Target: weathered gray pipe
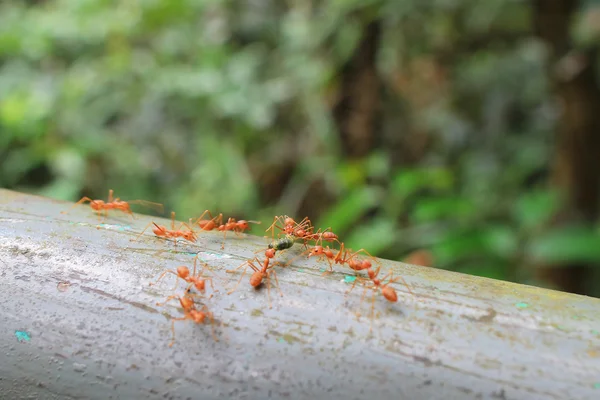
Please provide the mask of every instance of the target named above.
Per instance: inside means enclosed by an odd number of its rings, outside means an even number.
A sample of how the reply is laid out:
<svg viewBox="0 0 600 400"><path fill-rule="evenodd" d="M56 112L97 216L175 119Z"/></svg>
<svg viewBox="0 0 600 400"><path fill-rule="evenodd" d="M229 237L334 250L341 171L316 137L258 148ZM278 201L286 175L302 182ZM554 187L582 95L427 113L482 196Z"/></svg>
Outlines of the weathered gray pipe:
<svg viewBox="0 0 600 400"><path fill-rule="evenodd" d="M248 283L249 272L234 294L226 295L240 275L224 273L265 248L268 241L262 237L230 234L222 251L222 233L201 233L197 244L173 244L154 237L150 231L137 241L130 241L150 220L142 216L133 221L117 211L102 225L88 207L78 207L63 215L69 204L0 189L0 393L2 398L123 398L211 398L412 399L600 399L600 300L596 299L382 260L385 270L392 268L407 279L416 296L410 295L402 285L396 285L400 301L392 305L379 296L374 304L377 315L370 335L369 300L360 304L362 289L344 295L350 286L343 270L321 277L324 263L300 258L290 267L277 270L283 297L272 287L273 308L269 310L266 289L253 290ZM221 325L215 326L219 341L212 340L210 324L196 325L189 321L176 323L176 343L170 348L170 317L183 315L175 301L161 308L155 304L170 295L175 279L172 275L158 286L148 286L164 269L191 264L196 252L212 267L218 292L206 302ZM299 250L292 249L280 259L292 258ZM364 316L358 321L354 314L360 310Z"/></svg>

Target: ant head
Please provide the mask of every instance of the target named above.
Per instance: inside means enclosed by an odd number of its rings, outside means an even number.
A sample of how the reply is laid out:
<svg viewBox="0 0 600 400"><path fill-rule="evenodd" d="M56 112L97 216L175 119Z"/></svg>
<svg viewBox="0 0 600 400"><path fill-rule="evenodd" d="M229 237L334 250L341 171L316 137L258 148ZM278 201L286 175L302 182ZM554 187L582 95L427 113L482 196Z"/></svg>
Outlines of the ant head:
<svg viewBox="0 0 600 400"><path fill-rule="evenodd" d="M296 223L294 219L290 217L286 217L284 221L284 225L295 225Z"/></svg>
<svg viewBox="0 0 600 400"><path fill-rule="evenodd" d="M191 309L194 305L194 300L188 297L180 297L179 300L182 307L185 310Z"/></svg>
<svg viewBox="0 0 600 400"><path fill-rule="evenodd" d="M390 301L391 302L397 302L398 298L396 292L391 286L387 285L381 288L382 292L382 293L386 300Z"/></svg>
<svg viewBox="0 0 600 400"><path fill-rule="evenodd" d="M104 206L105 202L102 200L92 200L90 203L91 208L95 210L99 210Z"/></svg>
<svg viewBox="0 0 600 400"><path fill-rule="evenodd" d="M296 234L294 235L301 238L304 237L306 235L306 231L303 229L300 228L296 230L294 234Z"/></svg>
<svg viewBox="0 0 600 400"><path fill-rule="evenodd" d="M276 250L271 247L273 246L269 245L269 247L265 252L265 256L268 258L274 258L276 254Z"/></svg>
<svg viewBox="0 0 600 400"><path fill-rule="evenodd" d="M190 273L189 268L185 266L180 266L178 267L177 268L177 275L180 277L184 279L188 277Z"/></svg>
<svg viewBox="0 0 600 400"><path fill-rule="evenodd" d="M245 220L241 220L237 221L237 227L241 230L249 230L250 228L249 223Z"/></svg>
<svg viewBox="0 0 600 400"><path fill-rule="evenodd" d="M318 245L314 247L309 254L309 257L315 255L313 256L323 255L324 253L323 247L319 245Z"/></svg>

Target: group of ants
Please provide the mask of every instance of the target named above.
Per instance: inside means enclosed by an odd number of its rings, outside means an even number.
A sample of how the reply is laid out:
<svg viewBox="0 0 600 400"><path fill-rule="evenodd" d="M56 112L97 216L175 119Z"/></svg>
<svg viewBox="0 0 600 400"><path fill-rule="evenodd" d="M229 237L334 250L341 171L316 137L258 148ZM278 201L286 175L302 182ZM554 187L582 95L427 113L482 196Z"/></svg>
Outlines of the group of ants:
<svg viewBox="0 0 600 400"><path fill-rule="evenodd" d="M299 222L286 215L276 216L266 232L271 232L272 241L264 252L264 261L256 257L227 272L234 272L243 268L243 272L235 286L227 294L233 293L238 287L249 267L254 271L250 277L249 284L256 289L266 280L269 300L269 308L271 308L270 290L271 278L275 279L280 295L282 294L274 267L280 263L274 261L276 254L290 248L296 243L302 243L304 249L298 257L305 255L327 261L330 268L324 274L332 273L334 265L346 266L354 272L365 271L367 276L357 276L347 294L354 288L357 282L363 282L364 288L361 303L368 289L373 291L371 302L371 322L374 317L374 306L375 296L380 292L388 302L397 302L398 298L396 290L390 285L401 280L411 294L413 294L409 286L401 276L393 276L392 270L380 278L381 264L363 248L355 251L345 247L331 228L316 230L307 216ZM165 270L155 282L149 285L155 285L169 273L188 283L183 295L172 295L156 306L161 306L177 298L183 310L185 316L171 319L172 339L169 346L175 343L175 321L190 320L197 324L202 324L207 320L211 321L213 339L218 340L215 334L213 314L205 304L198 306L197 298L205 295L207 281L214 290L212 278L205 275L209 265L205 263L201 271L197 271L197 263L198 255L196 255L192 273L187 266L180 266L173 270ZM214 217L207 209L196 221L183 222L176 228L174 211L171 215L171 228L150 222L134 240L139 239L150 226L157 237L174 240L175 246L179 238L193 243L197 242L198 234L193 227L198 227L199 231L223 231L223 249L228 231L238 235L250 230L251 223L259 225L260 221L237 220L229 217L225 222L222 213ZM83 197L73 207L88 202L97 216L106 218L109 210L119 210L128 214L134 219L130 204L141 204L162 210L161 204L141 200L125 201L114 197L113 190L109 190L108 201L99 200ZM290 265L297 256L284 265ZM372 262L379 264L375 269Z"/></svg>

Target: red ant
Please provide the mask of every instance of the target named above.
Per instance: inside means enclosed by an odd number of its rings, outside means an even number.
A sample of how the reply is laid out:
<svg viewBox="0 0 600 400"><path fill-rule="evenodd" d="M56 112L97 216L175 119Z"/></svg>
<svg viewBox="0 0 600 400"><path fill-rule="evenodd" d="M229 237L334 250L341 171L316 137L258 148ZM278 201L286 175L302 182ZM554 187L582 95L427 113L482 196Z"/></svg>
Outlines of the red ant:
<svg viewBox="0 0 600 400"><path fill-rule="evenodd" d="M212 289L214 292L214 288L212 278L205 278L200 275L200 273L196 274L197 264L197 255L194 259L194 266L193 273L190 275L189 267L185 266L181 266L177 267L176 271L171 270L167 270L163 272L157 280L153 283L149 283L150 286L156 285L159 281L163 279L166 274L169 273L176 275L179 278L189 283L189 285L185 292L189 292L189 290L193 285L200 293L204 293L206 288L206 280L210 283ZM208 269L208 266L205 262L202 271ZM176 290L179 280L177 280L175 286L172 290Z"/></svg>
<svg viewBox="0 0 600 400"><path fill-rule="evenodd" d="M152 229L154 234L157 236L167 238L173 238L176 246L178 236L188 241L192 242L196 242L197 236L190 226L185 223L181 223L178 229L175 229L175 212L171 212L171 218L172 222L171 225L172 229L170 230L163 226L159 226L154 222L150 222L138 236L132 240L137 240L151 225L155 225ZM179 230L183 226L187 227L190 230L186 231Z"/></svg>
<svg viewBox="0 0 600 400"><path fill-rule="evenodd" d="M396 291L391 285L391 284L401 280L408 290L411 295L414 295L408 284L402 276L393 277L393 272L391 271L382 278L380 280L378 277L381 267L380 265L374 272L370 267L370 262L368 262L369 266L366 268L369 279L373 282L373 287L367 288L366 286L361 297L361 304L364 299L367 289L372 289L374 292L371 301L371 324L374 318L374 313L375 291L379 289L386 300L390 302L397 302L398 298ZM347 293L350 293L358 280L358 279L354 281L352 286ZM388 279L387 283L384 283L386 279Z"/></svg>
<svg viewBox="0 0 600 400"><path fill-rule="evenodd" d="M356 255L362 252L366 253L370 257L374 259L364 248L354 252L350 249L345 249L343 241L339 250L334 255L334 251L329 246L325 247L318 245L309 250L309 257L314 256L321 258L325 257L329 264L330 270L325 272L325 274L333 272L333 264L339 264L341 265L346 264L353 270L358 271L366 269L371 267L371 262L367 260L363 260L361 261L355 258Z"/></svg>
<svg viewBox="0 0 600 400"><path fill-rule="evenodd" d="M312 240L319 244L323 242L323 241L332 242L336 241L339 243L338 235L331 231L330 227L322 231L320 229L316 232L307 236L306 240Z"/></svg>
<svg viewBox="0 0 600 400"><path fill-rule="evenodd" d="M135 218L129 204L139 204L152 207L163 213L163 205L158 203L149 202L143 200L123 201L118 198L113 198L114 191L110 188L107 202L100 200L95 200L88 197L83 197L69 209L86 202L90 202L90 205L99 218L102 214L105 219L108 215L108 210L113 209L118 209L130 215L134 220ZM63 210L62 214L67 214L67 212Z"/></svg>
<svg viewBox="0 0 600 400"><path fill-rule="evenodd" d="M296 223L294 219L288 216L277 216L269 228L265 232L272 231L272 236L274 239L275 227L284 233L284 234L294 236L298 238L304 238L309 236L314 228L312 227L311 222L306 216L300 223ZM283 227L276 224L282 220L283 220Z"/></svg>
<svg viewBox="0 0 600 400"><path fill-rule="evenodd" d="M344 264L348 260L350 249L344 249L344 243L341 243L341 246L337 254L334 254L332 249L328 246L324 248L320 245L318 245L309 250L309 257L314 256L321 258L325 257L329 264L331 273L333 270L333 264Z"/></svg>
<svg viewBox="0 0 600 400"><path fill-rule="evenodd" d="M253 260L248 260L233 270L226 270L230 273L244 267L244 271L235 286L227 293L229 294L233 293L239 285L245 275L248 266L250 266L254 271L250 278L250 283L255 289L260 286L266 277L269 302L269 308L272 308L270 293L270 276L273 275L274 277L281 296L283 296L279 284L276 273L274 269L269 270L269 262L275 255L276 249L270 248L265 251L265 260L260 268L255 265ZM256 257L255 259L260 266L260 260Z"/></svg>
<svg viewBox="0 0 600 400"><path fill-rule="evenodd" d="M224 241L220 249L224 249L225 240L228 231L232 231L238 234L250 229L249 223L253 223L260 224L260 221L251 221L241 220L237 221L233 218L229 218L225 224L223 224L223 214L219 214L217 217L213 217L209 210L205 210L201 216L194 222L194 225L198 224L201 229L205 231L210 231L215 229L224 232ZM211 219L205 221L203 218L207 213Z"/></svg>
<svg viewBox="0 0 600 400"><path fill-rule="evenodd" d="M224 238L226 238L227 231L232 231L238 234L251 229L249 223L261 224L261 221L253 221L239 220L237 221L233 218L229 218L227 223L220 225L217 229L224 232Z"/></svg>
<svg viewBox="0 0 600 400"><path fill-rule="evenodd" d="M223 214L221 212L217 217L213 217L209 210L205 210L199 218L192 224L190 219L190 225L198 225L201 230L207 231L211 231L218 228L222 223L223 218ZM203 218L207 213L211 219L205 221Z"/></svg>
<svg viewBox="0 0 600 400"><path fill-rule="evenodd" d="M172 339L168 347L172 347L175 341L175 327L174 325L176 321L191 320L197 324L203 324L207 317L211 323L212 335L215 341L219 341L215 334L213 314L208 309L206 305L203 305L201 310L198 310L195 305L194 301L187 293L183 297L175 295L170 296L162 303L156 303L157 306L161 306L165 304L170 300L176 298L179 300L180 304L184 311L184 317L176 318L171 318L171 323Z"/></svg>

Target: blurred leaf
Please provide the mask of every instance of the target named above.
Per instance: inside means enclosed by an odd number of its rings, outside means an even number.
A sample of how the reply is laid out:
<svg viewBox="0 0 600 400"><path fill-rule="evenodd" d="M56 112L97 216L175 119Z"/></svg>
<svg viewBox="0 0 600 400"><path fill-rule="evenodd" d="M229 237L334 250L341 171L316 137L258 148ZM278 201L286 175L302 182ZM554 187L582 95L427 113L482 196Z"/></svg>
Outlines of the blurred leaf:
<svg viewBox="0 0 600 400"><path fill-rule="evenodd" d="M483 235L485 244L489 253L504 258L513 258L518 249L518 239L515 230L508 226L502 225L493 225L485 228Z"/></svg>
<svg viewBox="0 0 600 400"><path fill-rule="evenodd" d="M365 211L377 205L380 201L382 193L377 187L361 186L353 190L346 196L332 206L330 210L321 217L318 225L324 228L328 227L332 227L334 231L345 231L358 221Z"/></svg>
<svg viewBox="0 0 600 400"><path fill-rule="evenodd" d="M526 229L533 229L543 224L549 220L559 208L560 204L560 199L557 193L546 190L539 190L523 194L516 201L513 212L516 220L520 225Z"/></svg>
<svg viewBox="0 0 600 400"><path fill-rule="evenodd" d="M429 169L403 170L396 174L392 183L392 190L399 196L406 197L419 190L427 188L437 190L446 190L451 188L453 184L453 176L449 170L435 168Z"/></svg>
<svg viewBox="0 0 600 400"><path fill-rule="evenodd" d="M361 248L367 249L372 254L377 254L389 247L397 241L395 226L394 222L384 217L380 217L372 220L367 223L357 226L347 238L346 237L345 243L349 248L357 250Z"/></svg>
<svg viewBox="0 0 600 400"><path fill-rule="evenodd" d="M480 276L488 278L504 280L506 279L506 275L507 265L503 263L491 261L482 261L469 262L464 264L457 268L457 272L459 272L467 274Z"/></svg>
<svg viewBox="0 0 600 400"><path fill-rule="evenodd" d="M441 267L459 262L466 257L481 254L485 254L485 240L480 231L476 230L471 231L457 230L455 231L448 231L445 238L440 242L432 246L431 251L436 261L436 265Z"/></svg>
<svg viewBox="0 0 600 400"><path fill-rule="evenodd" d="M457 197L441 197L437 198L420 199L416 204L412 216L416 223L420 223L447 218L460 219L465 218L473 214L474 210L473 206L468 199Z"/></svg>
<svg viewBox="0 0 600 400"><path fill-rule="evenodd" d="M583 262L600 263L600 234L591 229L580 227L569 227L565 228L557 228L533 238L527 249L528 256L537 263L548 263Z"/></svg>

